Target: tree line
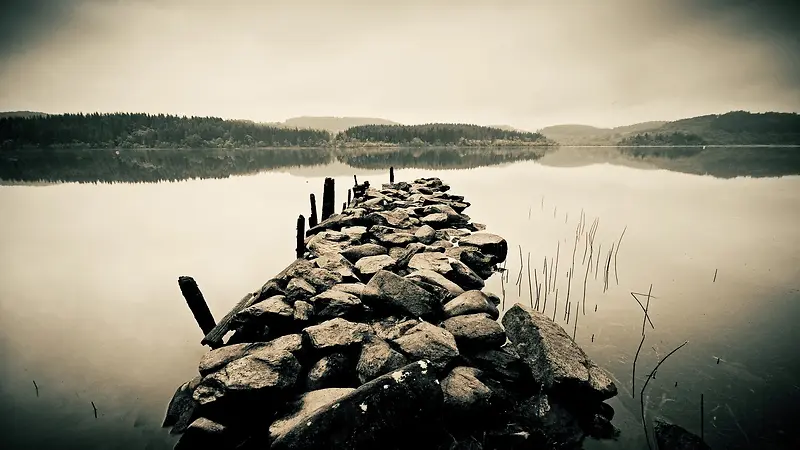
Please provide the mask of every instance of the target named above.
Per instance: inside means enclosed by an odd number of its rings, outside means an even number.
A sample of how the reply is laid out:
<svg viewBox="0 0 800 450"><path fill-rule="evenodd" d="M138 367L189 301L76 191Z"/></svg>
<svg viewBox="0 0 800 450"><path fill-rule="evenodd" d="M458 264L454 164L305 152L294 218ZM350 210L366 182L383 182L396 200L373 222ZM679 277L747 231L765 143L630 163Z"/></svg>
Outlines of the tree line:
<svg viewBox="0 0 800 450"><path fill-rule="evenodd" d="M538 133L511 130L468 124L445 124L435 123L420 125L366 125L352 127L338 134L336 140L338 144L388 144L413 146L440 145L444 146L453 145L463 146L478 145L502 145L545 144L549 142L544 136Z"/></svg>
<svg viewBox="0 0 800 450"><path fill-rule="evenodd" d="M270 126L249 121L235 120L225 120L215 117L191 117L159 114L119 113L105 114L96 113L92 114L68 114L25 117L0 117L0 147L5 148L199 148L307 147L326 145L331 139L330 133L324 130L298 129Z"/></svg>

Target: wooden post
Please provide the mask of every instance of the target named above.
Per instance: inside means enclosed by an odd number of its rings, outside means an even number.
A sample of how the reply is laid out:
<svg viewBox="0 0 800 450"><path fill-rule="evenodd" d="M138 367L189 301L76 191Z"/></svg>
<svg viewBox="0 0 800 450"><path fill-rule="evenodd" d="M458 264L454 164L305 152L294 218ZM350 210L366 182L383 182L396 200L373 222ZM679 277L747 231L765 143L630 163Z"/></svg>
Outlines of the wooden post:
<svg viewBox="0 0 800 450"><path fill-rule="evenodd" d="M194 317L204 334L208 334L216 325L214 318L208 307L203 295L199 289L194 279L188 276L179 276L178 282L181 292L185 299Z"/></svg>
<svg viewBox="0 0 800 450"><path fill-rule="evenodd" d="M305 252L305 245L304 241L305 235L305 219L303 215L299 215L297 221L297 233L296 240L297 238L296 257L298 258L302 258Z"/></svg>
<svg viewBox="0 0 800 450"><path fill-rule="evenodd" d="M390 179L390 183L394 183L394 171L393 167L390 167L389 173Z"/></svg>
<svg viewBox="0 0 800 450"><path fill-rule="evenodd" d="M318 223L317 211L315 195L312 193L310 196L310 202L311 212L308 220L309 224L309 228L315 227Z"/></svg>
<svg viewBox="0 0 800 450"><path fill-rule="evenodd" d="M335 186L333 178L325 178L323 197L322 211L321 220L324 221L335 213Z"/></svg>
<svg viewBox="0 0 800 450"><path fill-rule="evenodd" d="M356 185L358 185L357 177L354 173L354 185L358 186Z"/></svg>
<svg viewBox="0 0 800 450"><path fill-rule="evenodd" d="M352 195L352 190L350 189L348 189L347 194L348 195L347 200L347 205L348 207L351 203Z"/></svg>

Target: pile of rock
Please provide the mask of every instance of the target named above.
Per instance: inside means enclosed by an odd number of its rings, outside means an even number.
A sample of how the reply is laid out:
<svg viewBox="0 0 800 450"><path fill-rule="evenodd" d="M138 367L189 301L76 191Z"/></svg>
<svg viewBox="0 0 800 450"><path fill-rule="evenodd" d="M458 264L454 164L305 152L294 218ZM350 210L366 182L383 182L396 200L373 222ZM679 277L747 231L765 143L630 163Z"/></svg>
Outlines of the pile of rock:
<svg viewBox="0 0 800 450"><path fill-rule="evenodd" d="M480 289L507 255L506 240L487 232L462 212L470 205L437 178L426 178L407 183L385 184L381 190L366 188L343 213L332 216L307 232L305 257L297 260L253 295L252 305L237 313L233 321L235 332L224 346L207 352L199 363L199 376L180 387L169 405L164 425L183 435L175 448L317 449L322 448L431 448L566 448L579 445L586 434L607 438L616 432L610 421L614 411L602 401L616 395L616 387L605 372L593 364L561 328L537 312L517 304L497 323L499 298Z"/></svg>

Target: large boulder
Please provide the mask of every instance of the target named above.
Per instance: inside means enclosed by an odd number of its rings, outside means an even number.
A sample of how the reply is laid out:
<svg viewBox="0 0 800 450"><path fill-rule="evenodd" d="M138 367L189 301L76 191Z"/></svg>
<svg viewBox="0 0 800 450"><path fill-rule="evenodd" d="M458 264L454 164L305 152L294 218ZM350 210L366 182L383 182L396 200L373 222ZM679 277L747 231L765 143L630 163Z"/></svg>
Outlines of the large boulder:
<svg viewBox="0 0 800 450"><path fill-rule="evenodd" d="M354 295L338 290L329 290L311 298L309 301L314 307L314 315L323 319L330 319L338 317L348 318L357 316L363 312L363 307L359 298Z"/></svg>
<svg viewBox="0 0 800 450"><path fill-rule="evenodd" d="M447 376L442 380L441 384L444 397L444 403L451 414L455 415L459 418L483 412L488 409L492 393L491 389L478 379L482 375L480 370L472 367L459 366L453 368Z"/></svg>
<svg viewBox="0 0 800 450"><path fill-rule="evenodd" d="M201 406L207 409L212 406L218 406L228 400L232 402L241 401L247 401L251 405L260 403L265 410L269 406L276 406L284 394L295 386L301 371L301 365L292 353L281 349L262 350L231 362L219 370L204 377L194 392L193 397Z"/></svg>
<svg viewBox="0 0 800 450"><path fill-rule="evenodd" d="M669 423L661 419L655 419L654 424L654 429L655 439L659 450L710 450L710 447L698 436L677 425Z"/></svg>
<svg viewBox="0 0 800 450"><path fill-rule="evenodd" d="M235 315L232 320L232 324L270 324L275 321L284 322L292 320L294 315L294 309L292 305L286 301L286 296L276 295L242 310Z"/></svg>
<svg viewBox="0 0 800 450"><path fill-rule="evenodd" d="M489 233L482 232L472 234L462 237L459 241L459 246L465 246L476 247L484 254L492 257L494 263L499 263L505 260L508 250L508 245L506 240L500 236Z"/></svg>
<svg viewBox="0 0 800 450"><path fill-rule="evenodd" d="M449 257L444 252L424 252L413 255L408 264L408 268L414 270L429 270L440 273L441 275L457 284L464 289L481 289L484 285L483 279L465 265L459 261Z"/></svg>
<svg viewBox="0 0 800 450"><path fill-rule="evenodd" d="M418 361L367 383L333 403L319 409L304 421L293 426L272 443L271 450L308 449L350 449L354 450L384 448L394 448L423 440L421 432L436 423L440 417L443 398L439 382L425 361Z"/></svg>
<svg viewBox="0 0 800 450"><path fill-rule="evenodd" d="M336 274L344 280L353 281L359 281L355 274L353 264L340 254L336 253L337 254L327 254L316 259L314 261L318 268L323 269Z"/></svg>
<svg viewBox="0 0 800 450"><path fill-rule="evenodd" d="M451 333L454 337L460 349L475 349L498 348L505 343L506 337L504 330L500 324L484 313L475 314L460 315L449 318L442 323L442 327Z"/></svg>
<svg viewBox="0 0 800 450"><path fill-rule="evenodd" d="M411 273L404 278L412 280L420 281L438 286L444 289L447 293L445 297L447 299L455 298L464 293L464 290L457 284L449 280L439 273L431 270L419 270Z"/></svg>
<svg viewBox="0 0 800 450"><path fill-rule="evenodd" d="M394 341L403 353L407 355L413 360L425 359L430 361L435 368L440 371L444 369L451 361L459 355L459 350L456 341L452 334L443 328L434 325L427 322L421 322Z"/></svg>
<svg viewBox="0 0 800 450"><path fill-rule="evenodd" d="M367 280L380 270L387 270L391 271L395 266L396 260L388 255L378 255L361 258L357 261L355 265L356 268L364 280Z"/></svg>
<svg viewBox="0 0 800 450"><path fill-rule="evenodd" d="M541 313L517 303L505 313L502 322L513 347L529 367L535 380L546 389L565 395L601 401L617 395L617 389L611 378L605 371L594 364L583 351L560 326L553 322Z"/></svg>
<svg viewBox="0 0 800 450"><path fill-rule="evenodd" d="M405 356L390 347L389 344L381 339L376 338L363 346L359 358L357 365L358 378L362 384L387 373L405 366L408 362Z"/></svg>
<svg viewBox="0 0 800 450"><path fill-rule="evenodd" d="M365 324L351 322L341 318L336 318L324 322L320 324L308 327L303 330L303 334L313 348L317 350L338 350L360 344L364 341L367 335L370 331L370 327Z"/></svg>
<svg viewBox="0 0 800 450"><path fill-rule="evenodd" d="M360 298L362 295L366 285L362 283L343 283L332 286L331 290L339 291L348 293Z"/></svg>
<svg viewBox="0 0 800 450"><path fill-rule="evenodd" d="M412 224L408 213L400 209L399 209L389 211L375 212L368 214L365 218L368 222L374 225L386 226L398 228L410 228Z"/></svg>
<svg viewBox="0 0 800 450"><path fill-rule="evenodd" d="M172 427L170 433L173 434L183 433L196 417L197 402L193 398L194 391L201 381L202 377L198 376L193 379L181 385L176 391L167 408L167 411L161 427Z"/></svg>
<svg viewBox="0 0 800 450"><path fill-rule="evenodd" d="M345 257L349 261L353 263L364 257L380 255L389 253L388 252L387 248L381 245L370 243L358 245L352 246L341 252L341 255Z"/></svg>
<svg viewBox="0 0 800 450"><path fill-rule="evenodd" d="M534 387L528 368L516 352L508 347L504 347L499 349L492 349L471 353L467 356L470 365L483 370L486 375L504 383L511 384L527 384Z"/></svg>
<svg viewBox="0 0 800 450"><path fill-rule="evenodd" d="M346 234L340 232L329 230L325 230L313 235L307 242L306 247L313 255L318 257L323 255L340 253L345 249L349 247L353 244L352 238Z"/></svg>
<svg viewBox="0 0 800 450"><path fill-rule="evenodd" d="M370 228L369 232L380 244L388 246L405 246L416 241L416 239L413 234L402 229L376 225Z"/></svg>
<svg viewBox="0 0 800 450"><path fill-rule="evenodd" d="M422 226L415 232L415 236L421 243L429 245L436 240L436 236L435 229L428 224Z"/></svg>
<svg viewBox="0 0 800 450"><path fill-rule="evenodd" d="M421 219L422 223L431 227L434 229L440 229L446 227L448 223L448 218L447 214L443 213L433 213L423 216Z"/></svg>
<svg viewBox="0 0 800 450"><path fill-rule="evenodd" d="M288 283L284 293L286 293L285 297L292 302L299 300L306 300L315 295L317 292L316 288L303 278L296 277L291 279Z"/></svg>
<svg viewBox="0 0 800 450"><path fill-rule="evenodd" d="M485 280L489 278L494 272L495 267L493 258L482 253L477 247L463 246L446 248L445 254L464 263L468 267Z"/></svg>
<svg viewBox="0 0 800 450"><path fill-rule="evenodd" d="M202 356L199 366L199 371L201 375L205 376L222 368L231 362L251 354L262 352L290 352L296 355L300 354L303 350L302 338L300 334L291 334L276 338L268 342L247 343L243 343L224 346L207 352Z"/></svg>
<svg viewBox="0 0 800 450"><path fill-rule="evenodd" d="M493 319L499 318L499 312L496 306L489 300L488 296L481 291L477 290L471 290L465 292L446 303L443 308L444 316L448 318L461 315L480 313L486 313Z"/></svg>
<svg viewBox="0 0 800 450"><path fill-rule="evenodd" d="M299 399L289 403L288 408L270 425L269 430L270 438L273 440L280 438L294 427L303 423L317 411L321 408L335 403L345 396L356 390L352 388L328 388L326 389L314 390L302 394Z"/></svg>
<svg viewBox="0 0 800 450"><path fill-rule="evenodd" d="M420 323L415 319L406 319L390 316L371 324L372 332L378 337L384 340L395 340Z"/></svg>
<svg viewBox="0 0 800 450"><path fill-rule="evenodd" d="M374 275L367 285L362 296L362 301L373 309L388 312L396 312L400 314L427 319L435 317L438 313L440 308L439 302L432 294L408 280L389 271L381 270Z"/></svg>

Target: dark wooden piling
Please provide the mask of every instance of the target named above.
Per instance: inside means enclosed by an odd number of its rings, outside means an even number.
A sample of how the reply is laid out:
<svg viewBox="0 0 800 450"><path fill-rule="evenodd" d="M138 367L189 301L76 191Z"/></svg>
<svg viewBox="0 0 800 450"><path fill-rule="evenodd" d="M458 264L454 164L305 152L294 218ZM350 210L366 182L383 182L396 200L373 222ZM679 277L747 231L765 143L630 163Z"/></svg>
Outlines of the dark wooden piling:
<svg viewBox="0 0 800 450"><path fill-rule="evenodd" d="M194 279L188 276L179 276L178 282L181 292L185 299L194 317L204 334L208 334L216 325L214 318L208 307L203 295L199 289Z"/></svg>
<svg viewBox="0 0 800 450"><path fill-rule="evenodd" d="M392 167L390 167L389 171L390 183L394 183L394 168Z"/></svg>
<svg viewBox="0 0 800 450"><path fill-rule="evenodd" d="M310 206L311 210L309 218L309 228L315 227L318 223L317 209L315 196L312 192L310 195Z"/></svg>
<svg viewBox="0 0 800 450"><path fill-rule="evenodd" d="M352 190L350 189L348 189L347 194L347 206L349 207L351 203L352 199Z"/></svg>
<svg viewBox="0 0 800 450"><path fill-rule="evenodd" d="M354 173L354 185L357 186L358 184L357 177Z"/></svg>
<svg viewBox="0 0 800 450"><path fill-rule="evenodd" d="M334 214L335 204L335 187L333 178L325 178L324 187L321 220L324 221Z"/></svg>
<svg viewBox="0 0 800 450"><path fill-rule="evenodd" d="M305 219L303 215L299 215L297 220L296 237L296 258L302 258L305 252L305 244L304 240L305 236Z"/></svg>

